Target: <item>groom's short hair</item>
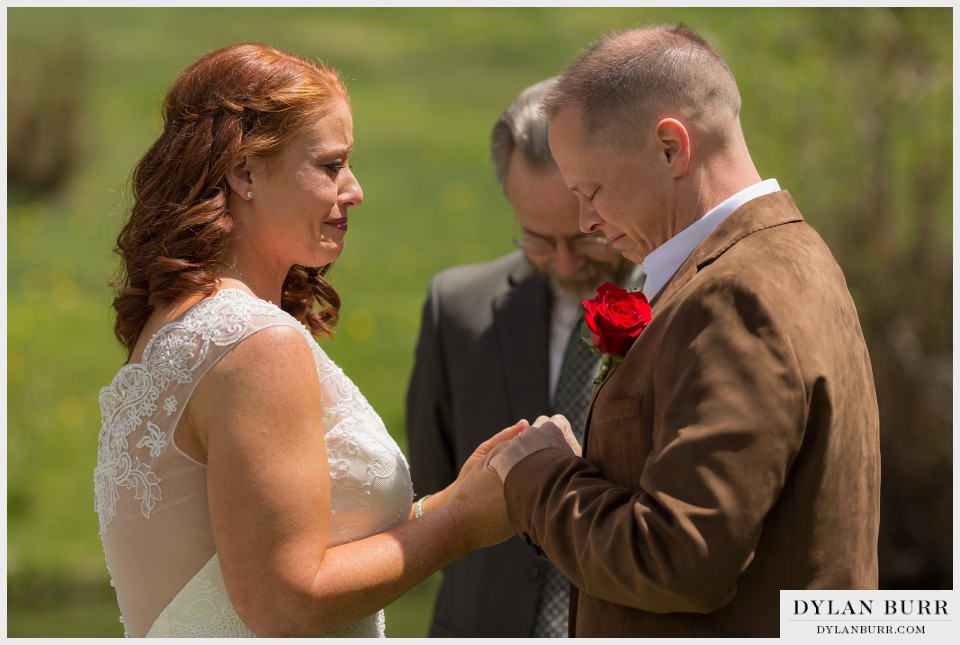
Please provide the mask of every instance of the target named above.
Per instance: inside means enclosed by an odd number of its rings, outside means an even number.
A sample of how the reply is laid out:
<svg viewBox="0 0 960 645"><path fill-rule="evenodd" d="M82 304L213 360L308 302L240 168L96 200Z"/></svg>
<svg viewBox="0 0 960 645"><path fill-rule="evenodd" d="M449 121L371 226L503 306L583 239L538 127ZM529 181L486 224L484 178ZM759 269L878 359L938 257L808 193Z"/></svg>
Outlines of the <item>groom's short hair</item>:
<svg viewBox="0 0 960 645"><path fill-rule="evenodd" d="M702 36L683 24L648 26L609 32L583 50L561 74L543 99L541 109L545 119L550 120L567 107L578 107L583 111L585 130L605 143L620 142L629 146L638 142L631 134L638 124L665 113L678 118L706 139L722 144L735 128L739 118L741 99L735 78L721 56Z"/></svg>
<svg viewBox="0 0 960 645"><path fill-rule="evenodd" d="M556 77L552 77L525 88L501 115L493 127L490 137L490 153L495 175L502 189L506 195L506 178L510 160L514 151L519 151L531 168L537 170L559 172L549 147L547 132L548 124L539 111L543 97L556 81Z"/></svg>

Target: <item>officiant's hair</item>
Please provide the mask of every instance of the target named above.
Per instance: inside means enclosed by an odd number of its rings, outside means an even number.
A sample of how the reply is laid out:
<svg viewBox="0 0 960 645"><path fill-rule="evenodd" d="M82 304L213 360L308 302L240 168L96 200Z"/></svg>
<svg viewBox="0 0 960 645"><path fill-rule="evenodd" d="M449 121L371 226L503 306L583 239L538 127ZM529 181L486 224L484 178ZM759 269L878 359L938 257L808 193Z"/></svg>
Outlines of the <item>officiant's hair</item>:
<svg viewBox="0 0 960 645"><path fill-rule="evenodd" d="M678 118L700 135L700 144L722 149L739 130L741 96L733 74L718 52L699 34L683 24L658 24L609 32L581 51L560 75L557 82L544 97L541 110L549 121L565 108L575 106L583 111L584 125L588 133L605 143L627 148L641 144L645 129L635 125L665 113Z"/></svg>
<svg viewBox="0 0 960 645"><path fill-rule="evenodd" d="M560 172L549 148L547 120L540 115L540 105L543 97L556 81L556 77L552 77L525 88L501 115L493 127L490 137L490 147L491 159L495 175L505 195L506 193L506 180L510 160L515 150L519 152L532 169L548 172Z"/></svg>
<svg viewBox="0 0 960 645"><path fill-rule="evenodd" d="M302 131L332 110L340 100L350 105L346 87L338 73L330 66L258 43L231 45L206 54L184 70L173 83L162 105L163 130L133 170L131 177L132 206L113 250L123 259L111 286L115 287L115 335L130 355L152 310L193 294L211 295L216 289L217 277L234 223L229 207L230 188L225 177L230 166L245 155L269 157L278 153ZM324 277L330 265L321 268L293 267L284 282L281 307L302 322L313 334L330 333L338 318L340 297Z"/></svg>

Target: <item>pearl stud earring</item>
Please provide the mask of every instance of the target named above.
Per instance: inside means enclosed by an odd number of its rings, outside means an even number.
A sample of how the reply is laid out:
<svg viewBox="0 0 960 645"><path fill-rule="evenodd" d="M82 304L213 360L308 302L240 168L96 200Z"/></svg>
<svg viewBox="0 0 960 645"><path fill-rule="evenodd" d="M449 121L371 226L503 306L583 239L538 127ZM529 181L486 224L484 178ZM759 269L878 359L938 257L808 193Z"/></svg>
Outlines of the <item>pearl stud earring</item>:
<svg viewBox="0 0 960 645"><path fill-rule="evenodd" d="M253 197L253 191L247 191L246 196L248 199L252 199Z"/></svg>

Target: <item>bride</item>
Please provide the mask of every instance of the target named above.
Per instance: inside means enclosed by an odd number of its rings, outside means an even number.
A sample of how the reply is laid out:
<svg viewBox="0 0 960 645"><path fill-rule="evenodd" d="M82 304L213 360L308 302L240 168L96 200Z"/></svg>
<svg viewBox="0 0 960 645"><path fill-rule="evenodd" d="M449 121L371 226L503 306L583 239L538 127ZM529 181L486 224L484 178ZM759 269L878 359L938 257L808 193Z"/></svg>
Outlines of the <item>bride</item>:
<svg viewBox="0 0 960 645"><path fill-rule="evenodd" d="M360 205L363 191L351 171L352 123L346 89L332 68L262 45L230 46L204 56L181 74L164 100L164 129L133 173L134 204L117 243L122 265L117 285L115 331L129 358L100 396L102 418L95 488L101 538L127 636L384 636L383 608L438 569L471 550L501 542L511 535L497 474L481 462L497 443L514 437L527 424L522 421L479 446L451 487L415 501L405 458L361 393L314 341L313 335L329 334L337 319L339 297L323 276L342 251L350 207Z"/></svg>

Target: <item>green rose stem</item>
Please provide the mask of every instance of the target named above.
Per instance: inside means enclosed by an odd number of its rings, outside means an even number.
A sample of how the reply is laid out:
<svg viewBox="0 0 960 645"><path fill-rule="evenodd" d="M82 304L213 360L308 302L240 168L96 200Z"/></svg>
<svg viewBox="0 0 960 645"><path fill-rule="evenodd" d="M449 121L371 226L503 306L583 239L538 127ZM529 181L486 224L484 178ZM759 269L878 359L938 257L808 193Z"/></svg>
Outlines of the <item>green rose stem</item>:
<svg viewBox="0 0 960 645"><path fill-rule="evenodd" d="M603 355L597 377L592 381L596 385L600 385L606 377L612 363L612 357L609 355Z"/></svg>

